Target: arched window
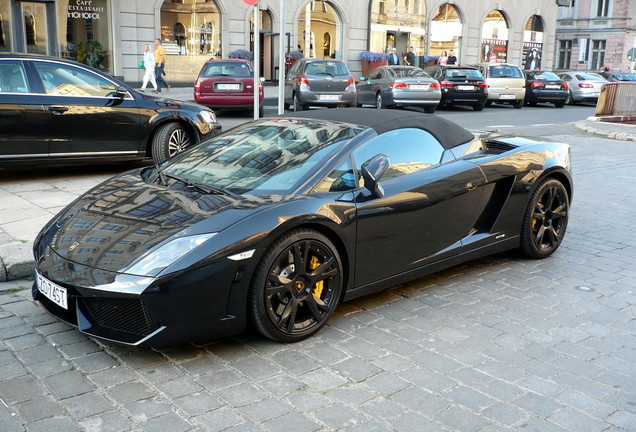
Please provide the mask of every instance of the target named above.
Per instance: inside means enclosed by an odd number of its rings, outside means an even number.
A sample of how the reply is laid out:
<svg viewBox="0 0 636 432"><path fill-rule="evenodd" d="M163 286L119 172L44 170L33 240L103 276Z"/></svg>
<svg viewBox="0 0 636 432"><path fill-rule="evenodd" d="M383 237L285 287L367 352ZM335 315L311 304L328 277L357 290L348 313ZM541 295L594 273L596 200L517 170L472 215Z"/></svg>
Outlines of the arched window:
<svg viewBox="0 0 636 432"><path fill-rule="evenodd" d="M303 52L305 57L327 58L338 55L335 51L341 51L337 48L341 46L342 30L342 21L338 13L331 2L325 1L311 1L303 10L300 15L298 23L298 49ZM327 34L329 38L329 43L326 50L324 43ZM316 35L319 37L318 42L321 47L316 47Z"/></svg>
<svg viewBox="0 0 636 432"><path fill-rule="evenodd" d="M498 10L491 10L488 14L483 23L482 28L482 43L480 60L483 62L507 62L507 52L509 36L509 28L508 21L503 13Z"/></svg>
<svg viewBox="0 0 636 432"><path fill-rule="evenodd" d="M438 56L444 51L448 53L449 58L454 57L459 58L461 47L461 40L463 25L461 17L458 10L454 5L447 3L440 6L433 18L431 22L431 34L430 55L434 56ZM459 63L456 59L455 64Z"/></svg>
<svg viewBox="0 0 636 432"><path fill-rule="evenodd" d="M542 66L542 52L544 37L544 23L542 17L535 15L528 20L524 29L522 64L522 68L526 70L540 70Z"/></svg>

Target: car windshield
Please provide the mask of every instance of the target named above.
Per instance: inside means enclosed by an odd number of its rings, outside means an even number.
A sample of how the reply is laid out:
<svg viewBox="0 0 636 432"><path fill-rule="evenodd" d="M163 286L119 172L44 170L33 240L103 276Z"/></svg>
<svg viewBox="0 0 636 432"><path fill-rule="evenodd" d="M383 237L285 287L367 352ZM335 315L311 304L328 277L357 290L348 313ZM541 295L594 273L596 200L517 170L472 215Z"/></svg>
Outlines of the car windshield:
<svg viewBox="0 0 636 432"><path fill-rule="evenodd" d="M551 72L542 72L534 74L534 79L547 80L560 80L560 78L555 74Z"/></svg>
<svg viewBox="0 0 636 432"><path fill-rule="evenodd" d="M446 71L447 78L458 78L467 79L465 78L474 79L483 79L482 74L478 70L474 69L450 69Z"/></svg>
<svg viewBox="0 0 636 432"><path fill-rule="evenodd" d="M523 75L521 71L518 67L514 67L503 65L498 65L494 66L489 66L489 76L492 78L523 78Z"/></svg>
<svg viewBox="0 0 636 432"><path fill-rule="evenodd" d="M415 77L424 78L432 78L424 70L417 68L390 68L391 71L394 77L403 78Z"/></svg>
<svg viewBox="0 0 636 432"><path fill-rule="evenodd" d="M636 74L617 74L616 77L618 80L625 81L636 81Z"/></svg>
<svg viewBox="0 0 636 432"><path fill-rule="evenodd" d="M267 194L289 194L299 187L304 178L322 167L326 158L330 157L345 143L361 132L364 128L349 124L310 120L290 119L269 119L246 124L233 129L201 144L166 161L161 167L161 172L167 176L173 176L193 184L209 185L225 189L233 193L258 195Z"/></svg>
<svg viewBox="0 0 636 432"><path fill-rule="evenodd" d="M306 74L311 75L329 75L333 76L338 75L349 75L349 72L347 68L343 63L336 61L316 61L307 64L305 71Z"/></svg>
<svg viewBox="0 0 636 432"><path fill-rule="evenodd" d="M227 77L253 77L253 73L248 63L234 62L215 62L204 65L202 76L205 77L214 77L218 76Z"/></svg>
<svg viewBox="0 0 636 432"><path fill-rule="evenodd" d="M596 75L586 74L577 74L576 77L579 81L606 81L605 79L601 77Z"/></svg>

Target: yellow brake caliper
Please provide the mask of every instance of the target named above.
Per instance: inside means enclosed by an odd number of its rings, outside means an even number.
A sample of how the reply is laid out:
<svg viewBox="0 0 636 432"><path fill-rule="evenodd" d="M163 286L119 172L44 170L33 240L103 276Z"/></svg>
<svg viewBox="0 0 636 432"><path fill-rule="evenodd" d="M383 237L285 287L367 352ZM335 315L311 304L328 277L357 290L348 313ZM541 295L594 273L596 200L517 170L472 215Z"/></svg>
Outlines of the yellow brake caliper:
<svg viewBox="0 0 636 432"><path fill-rule="evenodd" d="M323 289L324 281L317 281L313 289L313 292L316 297L321 298L322 293ZM317 256L312 256L310 260L309 267L311 271L312 271L318 268L321 264Z"/></svg>

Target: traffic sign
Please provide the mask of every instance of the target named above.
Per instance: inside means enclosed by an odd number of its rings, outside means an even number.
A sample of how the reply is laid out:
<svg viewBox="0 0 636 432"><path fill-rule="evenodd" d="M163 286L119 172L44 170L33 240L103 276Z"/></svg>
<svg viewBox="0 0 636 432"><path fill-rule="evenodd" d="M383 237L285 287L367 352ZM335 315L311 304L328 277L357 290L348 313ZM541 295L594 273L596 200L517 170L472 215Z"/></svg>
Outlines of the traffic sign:
<svg viewBox="0 0 636 432"><path fill-rule="evenodd" d="M260 0L243 0L245 4L252 6L250 5L255 5Z"/></svg>

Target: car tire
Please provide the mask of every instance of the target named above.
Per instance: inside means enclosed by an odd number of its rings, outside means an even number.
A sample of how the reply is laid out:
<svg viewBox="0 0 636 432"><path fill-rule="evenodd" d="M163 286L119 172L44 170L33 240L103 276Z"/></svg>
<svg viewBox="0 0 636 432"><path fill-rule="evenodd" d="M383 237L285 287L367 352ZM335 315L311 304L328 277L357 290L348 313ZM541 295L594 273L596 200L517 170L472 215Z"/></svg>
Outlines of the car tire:
<svg viewBox="0 0 636 432"><path fill-rule="evenodd" d="M316 231L308 229L296 229L281 236L266 250L254 272L248 296L248 305L252 324L259 333L266 337L283 343L298 342L311 336L323 327L338 305L343 290L344 272L339 254L333 243L323 235Z"/></svg>
<svg viewBox="0 0 636 432"><path fill-rule="evenodd" d="M303 111L306 109L305 105L302 104L295 93L294 92L293 98L293 102L292 107L295 112Z"/></svg>
<svg viewBox="0 0 636 432"><path fill-rule="evenodd" d="M152 144L151 151L153 160L157 163L159 163L167 159L184 150L193 144L193 141L189 133L182 124L174 122L161 125L156 132L152 140Z"/></svg>
<svg viewBox="0 0 636 432"><path fill-rule="evenodd" d="M524 102L521 100L516 100L518 101L514 101L512 104L515 109L521 109L523 105Z"/></svg>
<svg viewBox="0 0 636 432"><path fill-rule="evenodd" d="M378 92L376 95L376 109L382 109L386 108L386 104L384 102L381 92Z"/></svg>
<svg viewBox="0 0 636 432"><path fill-rule="evenodd" d="M568 95L566 101L567 104L570 105L575 105L576 103L576 102L573 97L571 91L568 91Z"/></svg>
<svg viewBox="0 0 636 432"><path fill-rule="evenodd" d="M569 197L564 185L556 179L545 179L532 194L525 212L521 231L520 248L523 253L531 258L540 259L548 257L557 250L566 232L569 213Z"/></svg>
<svg viewBox="0 0 636 432"><path fill-rule="evenodd" d="M555 102L554 104L556 108L563 108L565 106L565 102Z"/></svg>
<svg viewBox="0 0 636 432"><path fill-rule="evenodd" d="M436 112L437 106L435 105L428 105L424 107L425 114L426 113L432 114Z"/></svg>
<svg viewBox="0 0 636 432"><path fill-rule="evenodd" d="M474 111L483 111L484 107L489 105L487 104L489 103L484 103L486 104L481 104L473 105L472 107Z"/></svg>
<svg viewBox="0 0 636 432"><path fill-rule="evenodd" d="M536 107L538 103L536 102L527 102L527 105L532 107Z"/></svg>
<svg viewBox="0 0 636 432"><path fill-rule="evenodd" d="M491 100L487 100L485 103L485 106L489 107L492 106L493 102Z"/></svg>
<svg viewBox="0 0 636 432"><path fill-rule="evenodd" d="M260 106L258 112L259 119L260 117L261 119L264 115L264 107L262 106Z"/></svg>

